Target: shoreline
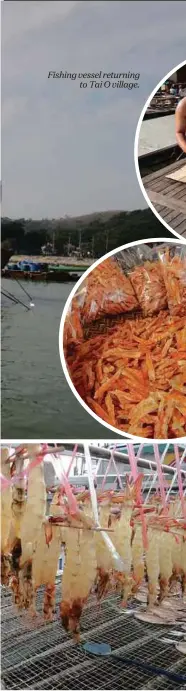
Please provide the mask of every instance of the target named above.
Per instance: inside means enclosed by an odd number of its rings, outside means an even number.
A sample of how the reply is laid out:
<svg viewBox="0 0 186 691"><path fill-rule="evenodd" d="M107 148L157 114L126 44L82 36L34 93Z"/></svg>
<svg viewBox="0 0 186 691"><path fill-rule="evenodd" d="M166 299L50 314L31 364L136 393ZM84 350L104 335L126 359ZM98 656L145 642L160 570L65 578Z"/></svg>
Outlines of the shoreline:
<svg viewBox="0 0 186 691"><path fill-rule="evenodd" d="M56 265L62 264L68 266L72 265L82 266L89 266L94 263L96 259L79 259L75 257L68 257L60 255L61 256L53 256L33 255L17 254L11 256L9 262L17 262L25 260L32 261L40 263L46 263Z"/></svg>

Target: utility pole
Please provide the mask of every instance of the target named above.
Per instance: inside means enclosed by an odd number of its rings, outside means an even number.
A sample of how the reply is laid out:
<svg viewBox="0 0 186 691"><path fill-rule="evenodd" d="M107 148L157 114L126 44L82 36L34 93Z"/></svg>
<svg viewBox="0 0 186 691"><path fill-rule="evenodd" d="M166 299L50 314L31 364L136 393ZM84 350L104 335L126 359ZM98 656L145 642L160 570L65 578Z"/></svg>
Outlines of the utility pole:
<svg viewBox="0 0 186 691"><path fill-rule="evenodd" d="M106 232L106 254L108 252L108 248L109 238L109 229L107 229Z"/></svg>
<svg viewBox="0 0 186 691"><path fill-rule="evenodd" d="M81 229L78 231L79 235L79 248L78 248L80 252L81 250L81 243L82 233Z"/></svg>
<svg viewBox="0 0 186 691"><path fill-rule="evenodd" d="M55 230L53 230L52 235L52 248L54 254L55 252Z"/></svg>
<svg viewBox="0 0 186 691"><path fill-rule="evenodd" d="M92 244L91 242L92 246L92 257L94 257L94 243L95 245L94 240L94 235L92 238Z"/></svg>
<svg viewBox="0 0 186 691"><path fill-rule="evenodd" d="M68 241L68 247L67 252L68 250L68 257L70 253L71 236L71 235L69 232Z"/></svg>

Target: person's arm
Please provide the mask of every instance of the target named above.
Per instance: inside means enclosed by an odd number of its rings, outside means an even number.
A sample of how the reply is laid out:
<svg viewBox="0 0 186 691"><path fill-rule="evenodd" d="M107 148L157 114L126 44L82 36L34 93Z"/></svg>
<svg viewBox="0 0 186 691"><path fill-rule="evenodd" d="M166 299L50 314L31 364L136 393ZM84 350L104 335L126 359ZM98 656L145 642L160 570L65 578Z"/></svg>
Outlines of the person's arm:
<svg viewBox="0 0 186 691"><path fill-rule="evenodd" d="M178 104L175 115L176 135L176 140L178 144L184 153L186 153L186 98L185 98Z"/></svg>

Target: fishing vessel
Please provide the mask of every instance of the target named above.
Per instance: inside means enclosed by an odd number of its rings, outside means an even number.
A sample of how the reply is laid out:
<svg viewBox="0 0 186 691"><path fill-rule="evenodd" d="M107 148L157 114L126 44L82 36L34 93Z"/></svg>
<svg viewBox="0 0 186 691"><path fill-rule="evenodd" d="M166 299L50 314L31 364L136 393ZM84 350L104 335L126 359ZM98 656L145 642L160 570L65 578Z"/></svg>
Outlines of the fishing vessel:
<svg viewBox="0 0 186 691"><path fill-rule="evenodd" d="M7 241L1 243L1 269L3 270L7 264L12 255L13 250L12 249Z"/></svg>
<svg viewBox="0 0 186 691"><path fill-rule="evenodd" d="M28 262L22 263L12 263L2 267L2 274L3 278L26 280L45 282L57 282L61 283L68 282L75 282L79 279L83 272L85 272L90 265L83 266L85 265L80 266L76 265L73 266L69 265L50 265L46 263L42 264L31 262L28 259Z"/></svg>

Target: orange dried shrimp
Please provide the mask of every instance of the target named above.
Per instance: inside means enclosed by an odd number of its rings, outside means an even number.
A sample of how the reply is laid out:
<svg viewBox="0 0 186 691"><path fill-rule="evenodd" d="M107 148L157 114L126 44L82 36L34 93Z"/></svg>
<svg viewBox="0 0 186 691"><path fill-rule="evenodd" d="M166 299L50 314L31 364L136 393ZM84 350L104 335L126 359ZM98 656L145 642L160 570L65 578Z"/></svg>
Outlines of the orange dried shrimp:
<svg viewBox="0 0 186 691"><path fill-rule="evenodd" d="M72 346L78 345L83 339L83 333L80 316L80 311L77 300L76 298L73 298L71 305L66 317L64 326L63 339L64 350L66 351L68 349Z"/></svg>
<svg viewBox="0 0 186 691"><path fill-rule="evenodd" d="M171 314L180 316L186 314L186 256L181 257L179 254L175 254L173 258L171 257L168 249L161 255L162 263L161 267L162 269L162 273L166 288L167 293L168 305Z"/></svg>
<svg viewBox="0 0 186 691"><path fill-rule="evenodd" d="M101 334L79 345L77 349L75 358L67 357L67 363L72 381L78 393L91 409L102 419L114 427L131 434L147 438L178 438L186 435L186 356L185 352L186 340L186 326L184 317L171 317L168 311L161 311L158 316L144 318L138 317L132 320L127 319L124 323L114 326L107 335Z"/></svg>
<svg viewBox="0 0 186 691"><path fill-rule="evenodd" d="M143 265L138 265L131 270L130 275L130 279L136 295L140 306L143 312L144 316L152 315L167 307L167 298L165 285L162 274L161 267L157 261L155 262L146 261Z"/></svg>
<svg viewBox="0 0 186 691"><path fill-rule="evenodd" d="M82 309L82 316L83 322L88 323L97 319L104 315L110 315L124 313L132 310L137 307L137 301L131 284L129 278L125 276L121 269L115 260L109 258L100 263L87 277L85 285L85 294L84 303Z"/></svg>

